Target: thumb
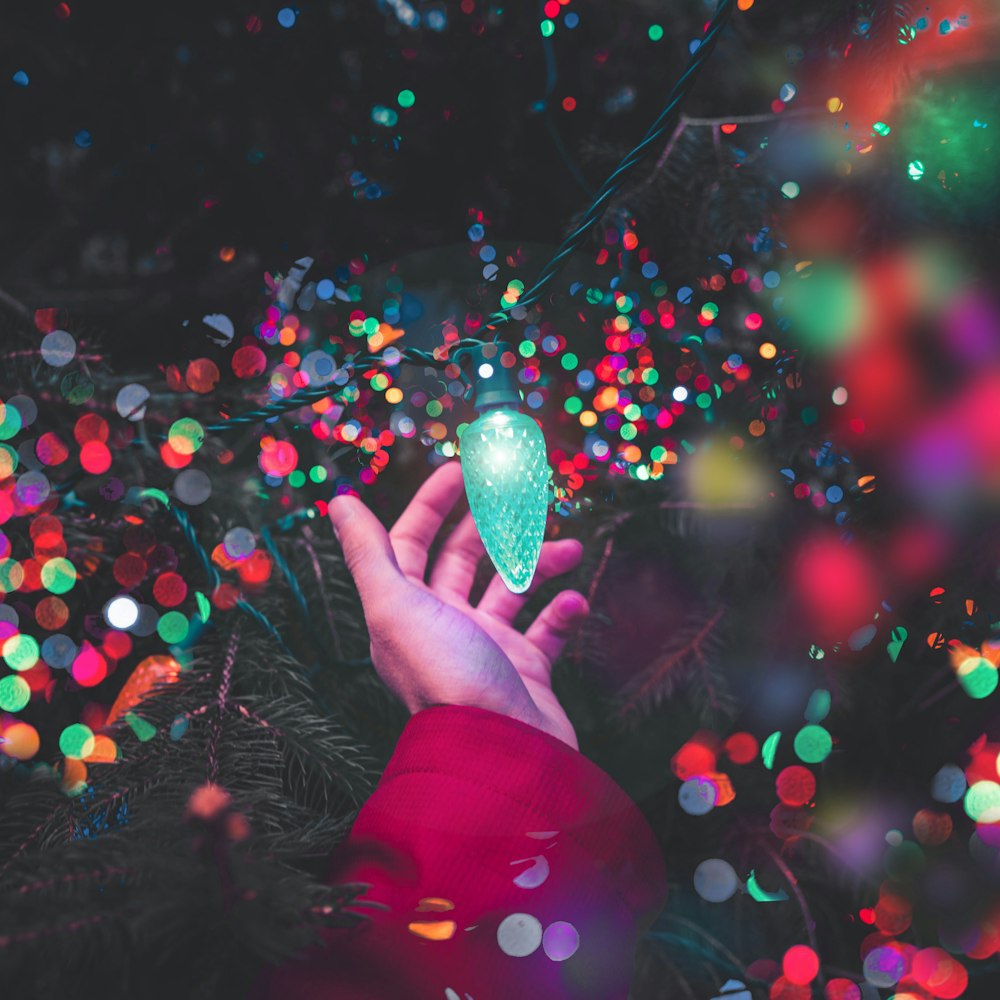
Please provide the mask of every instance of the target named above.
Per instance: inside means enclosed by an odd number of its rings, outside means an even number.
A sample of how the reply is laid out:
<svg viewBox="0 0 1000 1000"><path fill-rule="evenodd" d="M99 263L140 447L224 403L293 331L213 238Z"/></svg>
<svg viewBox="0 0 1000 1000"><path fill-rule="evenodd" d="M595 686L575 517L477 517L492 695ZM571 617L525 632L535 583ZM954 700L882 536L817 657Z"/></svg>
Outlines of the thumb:
<svg viewBox="0 0 1000 1000"><path fill-rule="evenodd" d="M347 566L365 604L378 599L380 588L402 576L387 531L375 515L356 497L349 495L338 495L329 502L328 514L336 537L341 546Z"/></svg>

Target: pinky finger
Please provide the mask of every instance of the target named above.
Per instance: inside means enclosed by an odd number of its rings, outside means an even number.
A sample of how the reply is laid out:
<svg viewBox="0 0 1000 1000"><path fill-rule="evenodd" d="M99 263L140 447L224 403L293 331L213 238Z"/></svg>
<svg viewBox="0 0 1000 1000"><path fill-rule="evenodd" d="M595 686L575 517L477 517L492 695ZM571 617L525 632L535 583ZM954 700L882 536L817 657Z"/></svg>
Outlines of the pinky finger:
<svg viewBox="0 0 1000 1000"><path fill-rule="evenodd" d="M589 613L589 606L585 596L575 591L567 590L559 593L543 609L525 632L525 637L552 662L556 660L575 631Z"/></svg>

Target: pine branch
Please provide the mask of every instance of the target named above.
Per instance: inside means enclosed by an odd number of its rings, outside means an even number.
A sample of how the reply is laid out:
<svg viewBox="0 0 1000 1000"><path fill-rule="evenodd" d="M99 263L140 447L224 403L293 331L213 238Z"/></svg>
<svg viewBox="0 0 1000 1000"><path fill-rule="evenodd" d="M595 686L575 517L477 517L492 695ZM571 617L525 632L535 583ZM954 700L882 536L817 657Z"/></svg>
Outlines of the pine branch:
<svg viewBox="0 0 1000 1000"><path fill-rule="evenodd" d="M290 750L284 738L308 706L291 698L276 705L283 728L265 724L240 701L231 701L230 684L259 680L267 649L246 675L242 657L220 658L217 641L209 641L187 671L145 700L135 711L158 730L148 743L137 742L123 723L113 730L124 752L120 763L91 766L92 790L73 800L61 795L52 780L12 800L10 814L22 821L44 814L8 861L0 896L0 965L13 979L34 968L50 934L52 912L60 912L61 963L46 972L53 990L65 987L63 976L72 976L77 993L93 974L105 985L120 974L126 984L134 970L163 967L157 977L171 988L153 988L147 995L198 995L197 990L237 968L251 969L258 957L279 961L309 944L319 926L357 922L359 917L342 909L364 887L328 886L299 868L308 859L324 859L354 818L347 799L328 794L344 759L356 759L341 732L313 713L305 730L312 746L323 750L313 788L323 784L322 794L296 795L287 772L295 753L309 757L306 740ZM191 856L196 833L181 822L193 789L208 771L232 794L233 807L251 818L247 840L227 851L231 890L223 896L211 892L215 873ZM178 741L168 736L172 720L186 716L188 729ZM105 955L99 966L88 963L90 955Z"/></svg>
<svg viewBox="0 0 1000 1000"><path fill-rule="evenodd" d="M618 718L652 707L670 696L682 680L686 680L691 670L697 667L708 694L711 709L718 713L725 711L726 707L712 675L710 661L717 638L716 633L725 611L721 606L706 620L697 619L686 628L677 631L661 654L628 685L623 693L624 699L617 712Z"/></svg>
<svg viewBox="0 0 1000 1000"><path fill-rule="evenodd" d="M290 695L261 697L248 695L238 705L251 713L248 718L273 730L277 738L287 750L289 777L292 787L308 801L317 800L317 807L329 807L335 796L334 789L345 791L355 805L363 802L375 788L372 779L374 762L359 753L354 741L333 722L316 714L313 706L307 701Z"/></svg>

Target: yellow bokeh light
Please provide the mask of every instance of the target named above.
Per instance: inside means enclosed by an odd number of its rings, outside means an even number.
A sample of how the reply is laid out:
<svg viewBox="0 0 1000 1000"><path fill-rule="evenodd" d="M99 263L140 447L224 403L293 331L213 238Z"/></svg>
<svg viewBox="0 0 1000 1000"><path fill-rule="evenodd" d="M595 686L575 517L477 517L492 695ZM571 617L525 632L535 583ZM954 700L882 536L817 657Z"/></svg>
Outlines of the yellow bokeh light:
<svg viewBox="0 0 1000 1000"><path fill-rule="evenodd" d="M619 392L617 388L613 386L606 386L597 393L594 400L594 408L598 411L603 411L612 409L617 405L619 397Z"/></svg>
<svg viewBox="0 0 1000 1000"><path fill-rule="evenodd" d="M440 912L453 910L455 907L453 902L449 899L442 897L423 897L416 908L419 911L431 911Z"/></svg>
<svg viewBox="0 0 1000 1000"><path fill-rule="evenodd" d="M408 930L416 936L429 940L438 941L447 940L454 936L457 926L455 921L449 920L447 921L415 921L408 924Z"/></svg>

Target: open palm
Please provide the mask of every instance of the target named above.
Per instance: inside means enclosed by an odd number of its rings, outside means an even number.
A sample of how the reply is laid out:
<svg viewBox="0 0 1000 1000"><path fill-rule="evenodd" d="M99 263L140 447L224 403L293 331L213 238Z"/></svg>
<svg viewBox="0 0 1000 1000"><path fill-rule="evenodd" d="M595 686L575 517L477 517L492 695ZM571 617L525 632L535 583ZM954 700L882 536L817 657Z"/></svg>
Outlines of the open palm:
<svg viewBox="0 0 1000 1000"><path fill-rule="evenodd" d="M589 612L585 597L571 589L558 593L522 634L512 623L529 596L512 594L496 574L476 606L469 599L477 567L486 553L471 515L467 514L442 545L428 577L429 550L445 519L464 491L460 465L450 462L429 477L390 531L355 497L338 497L330 502L330 518L361 596L370 633L373 664L381 677L413 713L434 704L471 704L507 715L548 732L576 748L576 734L551 688L551 668L573 630ZM534 585L576 567L583 549L575 539L544 543Z"/></svg>

